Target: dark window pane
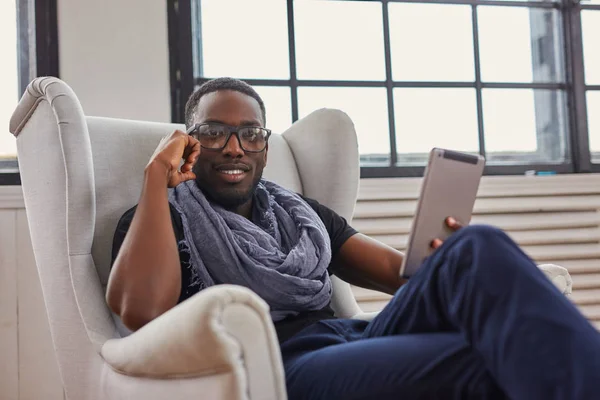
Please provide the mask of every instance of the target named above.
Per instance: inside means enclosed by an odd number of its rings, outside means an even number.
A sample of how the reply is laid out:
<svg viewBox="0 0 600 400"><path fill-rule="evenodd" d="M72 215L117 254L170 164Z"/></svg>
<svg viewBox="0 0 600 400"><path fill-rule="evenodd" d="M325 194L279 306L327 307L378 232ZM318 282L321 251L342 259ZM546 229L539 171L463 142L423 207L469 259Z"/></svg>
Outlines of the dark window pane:
<svg viewBox="0 0 600 400"><path fill-rule="evenodd" d="M340 109L349 115L355 126L358 138L359 151L364 165L368 163L389 163L389 156L390 152L387 97L385 88L313 87L300 87L298 91L299 117L301 118L313 111L323 107Z"/></svg>
<svg viewBox="0 0 600 400"><path fill-rule="evenodd" d="M0 6L0 54L2 54L2 65L0 77L0 160L10 158L16 158L16 142L14 136L8 133L9 120L17 104L19 96L18 78L17 49L16 1L1 1Z"/></svg>
<svg viewBox="0 0 600 400"><path fill-rule="evenodd" d="M265 103L267 122L266 127L277 133L281 133L290 127L292 123L291 110L291 92L289 87L259 86L253 86Z"/></svg>
<svg viewBox="0 0 600 400"><path fill-rule="evenodd" d="M414 4L402 3L389 3L390 32L393 80L406 81L474 81L474 57L471 7L466 5Z"/></svg>
<svg viewBox="0 0 600 400"><path fill-rule="evenodd" d="M596 10L583 10L581 15L582 21L582 34L584 50L584 60L586 84L600 85L600 11Z"/></svg>
<svg viewBox="0 0 600 400"><path fill-rule="evenodd" d="M566 123L565 97L563 91L524 89L483 89L483 99L485 144L488 163L548 163L563 162L567 160Z"/></svg>
<svg viewBox="0 0 600 400"><path fill-rule="evenodd" d="M194 58L196 76L209 77L231 76L250 79L254 78L289 79L289 62L286 1L269 0L254 2L243 0L193 0L195 6L202 5L199 11L201 23L199 29L193 17L193 29L195 33Z"/></svg>
<svg viewBox="0 0 600 400"><path fill-rule="evenodd" d="M478 15L479 39L481 62L481 77L484 82L564 82L562 46L559 12L552 10L518 7L478 6Z"/></svg>
<svg viewBox="0 0 600 400"><path fill-rule="evenodd" d="M477 153L479 149L476 98L475 90L468 88L396 88L394 92L394 103L397 149L399 164L413 162L424 163L431 148L438 147Z"/></svg>
<svg viewBox="0 0 600 400"><path fill-rule="evenodd" d="M350 1L326 1L304 0L294 2L295 43L297 66L297 75L299 79L320 80L385 80L385 62L383 37L382 2Z"/></svg>

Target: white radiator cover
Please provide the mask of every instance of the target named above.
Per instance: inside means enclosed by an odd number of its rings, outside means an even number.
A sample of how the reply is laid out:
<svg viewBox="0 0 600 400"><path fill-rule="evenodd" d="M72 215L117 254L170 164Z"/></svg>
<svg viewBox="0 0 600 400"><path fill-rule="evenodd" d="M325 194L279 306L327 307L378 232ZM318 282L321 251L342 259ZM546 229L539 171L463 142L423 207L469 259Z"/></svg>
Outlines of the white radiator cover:
<svg viewBox="0 0 600 400"><path fill-rule="evenodd" d="M31 243L21 188L17 186L0 186L0 400L64 400L64 395L57 364L54 353L47 317Z"/></svg>

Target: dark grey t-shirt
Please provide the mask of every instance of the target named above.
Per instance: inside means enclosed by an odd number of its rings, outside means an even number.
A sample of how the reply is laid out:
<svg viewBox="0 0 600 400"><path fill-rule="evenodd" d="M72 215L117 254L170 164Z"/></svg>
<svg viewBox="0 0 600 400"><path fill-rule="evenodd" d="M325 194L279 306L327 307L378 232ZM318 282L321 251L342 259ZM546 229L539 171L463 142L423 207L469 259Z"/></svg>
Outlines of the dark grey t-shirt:
<svg viewBox="0 0 600 400"><path fill-rule="evenodd" d="M347 223L347 221L332 210L314 200L302 197L314 210L323 222L330 237L332 250L332 257L335 257L346 240L358 232ZM320 320L335 318L333 311L329 305L322 309L304 313L276 322L275 326L280 344L307 326ZM181 285L181 294L178 302L182 302L198 292L200 288L192 283L192 273L189 258L189 253L180 248L179 255L180 259L182 280ZM112 253L112 265L124 240L126 234L129 228L135 212L136 205L125 212L119 221L114 235ZM172 205L170 205L172 223L177 243L181 243L184 237L181 217ZM332 273L330 264L329 273Z"/></svg>

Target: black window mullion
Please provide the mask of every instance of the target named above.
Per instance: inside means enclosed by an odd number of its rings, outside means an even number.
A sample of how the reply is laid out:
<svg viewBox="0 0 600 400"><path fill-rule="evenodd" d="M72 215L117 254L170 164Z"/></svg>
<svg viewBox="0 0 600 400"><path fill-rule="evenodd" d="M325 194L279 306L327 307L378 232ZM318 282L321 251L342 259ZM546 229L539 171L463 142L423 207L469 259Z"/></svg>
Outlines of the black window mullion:
<svg viewBox="0 0 600 400"><path fill-rule="evenodd" d="M485 5L505 7L515 7L538 8L559 8L561 4L556 2L538 1L502 0L383 0L386 2L413 3L436 4L470 5Z"/></svg>
<svg viewBox="0 0 600 400"><path fill-rule="evenodd" d="M35 22L35 40L36 62L36 76L50 76L59 77L58 44L57 0L36 0L32 3L36 5L34 14Z"/></svg>
<svg viewBox="0 0 600 400"><path fill-rule="evenodd" d="M295 79L295 85L299 87L363 87L388 87L388 81L369 81L359 80L355 81L339 80L307 80ZM518 89L533 89L556 90L563 90L567 89L567 84L563 83L541 82L480 82L481 88ZM476 88L476 83L472 81L467 82L455 81L392 81L390 85L394 88ZM291 79L266 79L246 78L242 79L250 85L261 86L283 86L287 87L292 85ZM196 78L196 84L201 84L213 78ZM588 85L588 89L596 90L600 89L600 85Z"/></svg>
<svg viewBox="0 0 600 400"><path fill-rule="evenodd" d="M192 24L191 1L201 1L199 0L169 0L167 3L169 62L171 90L171 121L177 123L184 123L185 116L184 111L186 102L194 90L194 84L195 80L193 66L194 61L192 51L193 41ZM202 7L200 2L197 7ZM201 29L200 24L197 29ZM201 59L197 60L202 63ZM201 53L198 57L202 57Z"/></svg>
<svg viewBox="0 0 600 400"><path fill-rule="evenodd" d="M585 4L579 3L579 8L582 10L600 10L600 4Z"/></svg>
<svg viewBox="0 0 600 400"><path fill-rule="evenodd" d="M567 79L571 89L567 93L568 102L570 151L575 172L591 172L591 157L589 146L586 99L586 89L584 72L581 16L580 7L569 0L563 0L563 14L565 41L565 60Z"/></svg>
<svg viewBox="0 0 600 400"><path fill-rule="evenodd" d="M395 118L394 107L393 86L391 59L391 47L390 38L388 1L383 1L382 4L383 32L385 61L386 79L385 83L387 95L388 105L389 142L390 144L390 165L394 166L397 162L397 146L396 141Z"/></svg>
<svg viewBox="0 0 600 400"><path fill-rule="evenodd" d="M494 82L481 82L481 87L484 88L509 89L531 89L554 90L563 90L567 88L567 85L564 83L554 83L538 82L516 83Z"/></svg>
<svg viewBox="0 0 600 400"><path fill-rule="evenodd" d="M294 9L293 0L287 0L288 35L290 79L291 105L292 122L298 121L298 85L296 67L295 40L294 17Z"/></svg>
<svg viewBox="0 0 600 400"><path fill-rule="evenodd" d="M483 110L482 93L481 70L480 59L479 44L478 27L477 6L472 4L472 22L473 42L474 56L475 78L476 101L477 105L478 132L479 146L479 151L482 156L486 157L485 140L484 133Z"/></svg>

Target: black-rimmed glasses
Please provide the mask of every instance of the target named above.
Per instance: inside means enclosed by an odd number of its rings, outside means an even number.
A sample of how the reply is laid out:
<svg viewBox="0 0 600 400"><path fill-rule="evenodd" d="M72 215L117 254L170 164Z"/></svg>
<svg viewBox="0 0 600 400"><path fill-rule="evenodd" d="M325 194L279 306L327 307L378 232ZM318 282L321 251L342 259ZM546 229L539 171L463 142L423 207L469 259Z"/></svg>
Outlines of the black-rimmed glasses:
<svg viewBox="0 0 600 400"><path fill-rule="evenodd" d="M242 149L246 152L251 152L256 153L264 151L267 145L269 136L271 135L271 131L265 128L252 126L241 126L237 127L216 123L204 123L191 126L186 132L199 141L202 147L211 150L222 150L227 144L232 134L236 135Z"/></svg>

